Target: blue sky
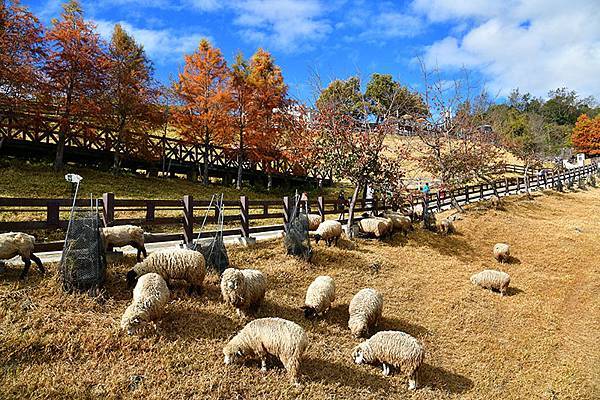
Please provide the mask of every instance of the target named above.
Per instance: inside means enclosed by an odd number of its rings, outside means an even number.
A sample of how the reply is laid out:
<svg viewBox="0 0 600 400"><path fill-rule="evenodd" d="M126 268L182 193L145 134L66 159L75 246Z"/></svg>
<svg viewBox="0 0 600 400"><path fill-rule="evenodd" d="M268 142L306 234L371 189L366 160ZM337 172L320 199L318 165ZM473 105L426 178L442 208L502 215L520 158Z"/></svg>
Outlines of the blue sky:
<svg viewBox="0 0 600 400"><path fill-rule="evenodd" d="M95 22L101 35L108 38L115 23L120 22L145 48L155 65L157 77L165 83L177 74L185 53L193 51L202 37L208 37L231 61L238 50L249 56L260 46L272 52L282 69L292 95L304 101L311 101L313 92L312 76L317 72L325 86L331 79L359 75L365 80L374 72L389 73L404 84L418 90L422 84L418 56L431 68L439 67L444 79L452 79L462 67L467 68L495 96L501 98L515 87L543 97L549 90L564 86L575 89L583 95L600 96L600 0L429 0L389 1L335 0L83 0L85 16ZM61 0L21 0L46 23L60 14Z"/></svg>

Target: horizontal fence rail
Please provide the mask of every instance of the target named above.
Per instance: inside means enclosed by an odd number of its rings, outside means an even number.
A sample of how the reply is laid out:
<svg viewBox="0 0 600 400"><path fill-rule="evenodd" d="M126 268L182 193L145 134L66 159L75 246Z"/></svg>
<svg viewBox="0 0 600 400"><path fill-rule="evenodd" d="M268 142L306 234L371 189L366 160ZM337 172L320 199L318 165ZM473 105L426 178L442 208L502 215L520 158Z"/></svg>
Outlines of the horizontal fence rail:
<svg viewBox="0 0 600 400"><path fill-rule="evenodd" d="M86 122L69 122L65 146L65 157L71 156L74 160L90 162L111 162L117 154L122 160L122 167L136 167L153 171L174 172L195 175L200 172L206 162L211 176L225 177L234 176L238 168L238 162L236 149L196 143L164 136L145 135L128 132L121 135L113 129ZM0 151L4 150L8 154L23 154L27 155L52 153L58 144L61 127L64 123L58 117L46 115L42 116L22 113L7 112L0 110ZM307 171L283 158L264 162L241 161L245 175L266 178L318 181L327 184L331 183L331 175L322 175L316 171Z"/></svg>
<svg viewBox="0 0 600 400"><path fill-rule="evenodd" d="M167 226L183 227L182 233L147 233L147 242L181 241L190 242L199 235L198 229L205 219L207 226L200 237L215 236L214 226L219 220L219 209L213 205L209 210L210 201L185 196L178 200L145 200L119 199L112 193L106 193L97 201L105 226L132 224L148 227ZM435 213L453 208L453 200L461 206L488 199L493 195L504 196L524 193L541 189L554 188L559 180L563 182L580 179L598 171L598 163L557 173L550 173L504 179L486 184L472 185L451 191L440 191L424 196L409 196L406 206L422 205ZM275 200L251 200L242 195L239 200L225 200L223 204L224 236L249 236L257 233L282 231L284 223L290 220L294 207L292 197ZM0 221L0 232L13 231L31 231L49 229L67 229L72 199L30 198L0 198L0 216L9 215L15 219L25 214L29 220ZM318 198L300 202L300 207L320 216L323 221L330 215L343 218L342 213L347 213L347 206L343 200ZM381 200L364 199L358 200L355 210L356 214L389 209L390 205ZM36 251L53 251L62 249L62 241L36 243ZM75 205L79 207L90 207L91 199L78 199Z"/></svg>

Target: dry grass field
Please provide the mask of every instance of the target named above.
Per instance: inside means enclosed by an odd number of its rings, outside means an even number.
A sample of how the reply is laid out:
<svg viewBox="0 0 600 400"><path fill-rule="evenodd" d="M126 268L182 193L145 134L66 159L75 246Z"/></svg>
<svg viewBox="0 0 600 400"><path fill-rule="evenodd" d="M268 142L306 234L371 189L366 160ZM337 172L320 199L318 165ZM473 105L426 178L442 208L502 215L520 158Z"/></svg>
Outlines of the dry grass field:
<svg viewBox="0 0 600 400"><path fill-rule="evenodd" d="M406 239L398 236L383 242L359 240L357 250L350 251L318 245L313 265L283 256L281 241L262 243L252 248L230 248L230 256L235 266L259 268L267 274L270 287L259 316L281 316L303 325L311 342L302 366L302 387L291 386L280 366L261 374L258 361L225 367L221 348L243 323L232 310L221 303L217 276L208 276L203 296L189 297L182 288L174 291L165 317L158 323L156 332L144 337L128 337L118 331L120 317L131 297L123 278L134 259L110 266L105 303L80 295L63 295L53 281L56 266L50 266L52 276L42 279L33 270L27 283L18 283L18 270L10 269L0 277L0 399L26 398L253 399L373 399L392 398L429 399L600 399L600 188L576 193L537 195L533 201L515 197L505 203L505 210L487 210L474 206L457 225L458 235L440 236L418 229ZM398 329L416 336L426 348L426 360L420 376L421 389L408 392L404 376L383 377L380 368L354 365L349 352L359 342L351 337L347 328L348 304L354 292L364 287L375 287L385 295L382 329ZM337 281L338 299L328 317L314 322L304 321L300 308L308 284L319 274L329 274ZM507 297L472 286L468 276L484 268L500 268L512 274L511 286ZM510 242L515 258L511 264L499 265L491 257L491 247L498 241ZM379 272L369 266L380 263Z"/></svg>

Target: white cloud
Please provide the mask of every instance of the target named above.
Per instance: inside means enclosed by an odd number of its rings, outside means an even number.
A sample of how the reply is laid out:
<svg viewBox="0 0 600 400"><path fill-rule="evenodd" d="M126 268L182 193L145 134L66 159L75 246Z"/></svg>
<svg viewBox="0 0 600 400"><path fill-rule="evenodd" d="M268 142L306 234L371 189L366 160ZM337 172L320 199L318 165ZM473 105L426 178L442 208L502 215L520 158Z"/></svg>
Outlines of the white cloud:
<svg viewBox="0 0 600 400"><path fill-rule="evenodd" d="M212 41L208 36L198 32L189 32L183 33L170 29L150 29L135 27L128 22L118 21L94 20L93 22L97 25L97 29L100 35L109 41L116 23L120 23L127 33L133 36L137 42L142 44L146 52L152 60L158 63L170 62L174 59L183 61L183 53L190 53L195 50L202 38L205 37Z"/></svg>
<svg viewBox="0 0 600 400"><path fill-rule="evenodd" d="M539 96L546 96L549 90L565 86L577 90L580 94L600 97L600 15L600 7L592 5L593 1L573 0L569 2L556 0L510 1L506 2L486 1L475 1L457 2L446 0L433 0L426 9L424 0L415 0L413 8L422 12L432 21L440 21L462 24L468 19L473 24L461 34L451 35L433 43L425 49L425 61L428 66L436 65L443 69L451 69L463 66L481 71L488 81L491 91L505 94L516 87Z"/></svg>
<svg viewBox="0 0 600 400"><path fill-rule="evenodd" d="M317 0L243 0L232 2L230 5L237 16L233 22L242 27L241 36L265 46L273 47L288 52L294 52L304 49L309 43L324 38L331 30L331 26L322 16L325 7Z"/></svg>
<svg viewBox="0 0 600 400"><path fill-rule="evenodd" d="M368 26L357 36L362 39L382 41L388 39L416 36L422 32L423 26L421 19L412 15L395 12L389 12L385 11L368 18Z"/></svg>

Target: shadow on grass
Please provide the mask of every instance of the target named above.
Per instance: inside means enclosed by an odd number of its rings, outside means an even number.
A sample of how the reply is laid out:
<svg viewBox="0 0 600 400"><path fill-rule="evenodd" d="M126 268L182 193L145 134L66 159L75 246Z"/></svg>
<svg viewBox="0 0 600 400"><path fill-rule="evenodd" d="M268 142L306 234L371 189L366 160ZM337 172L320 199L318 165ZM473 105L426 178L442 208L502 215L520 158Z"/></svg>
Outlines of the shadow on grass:
<svg viewBox="0 0 600 400"><path fill-rule="evenodd" d="M377 331L391 330L400 331L410 334L410 335L418 338L426 335L430 332L428 329L422 326L415 324L409 323L408 321L392 317L386 317L381 320Z"/></svg>
<svg viewBox="0 0 600 400"><path fill-rule="evenodd" d="M393 381L378 374L373 372L365 366L358 368L352 368L341 363L333 363L321 358L311 358L305 357L303 361L301 370L304 380L316 382L322 382L326 384L337 383L343 386L350 387L363 390L367 387L372 390L389 390Z"/></svg>
<svg viewBox="0 0 600 400"><path fill-rule="evenodd" d="M507 288L506 295L509 296L514 296L522 293L526 293L524 291L520 289L515 287L510 286Z"/></svg>
<svg viewBox="0 0 600 400"><path fill-rule="evenodd" d="M450 235L439 235L427 231L423 231L414 239L418 247L428 247L445 256L452 256L457 258L462 261L471 261L477 254L477 253L474 247L458 233Z"/></svg>
<svg viewBox="0 0 600 400"><path fill-rule="evenodd" d="M454 394L462 394L467 392L475 386L472 380L462 375L453 372L441 367L437 367L424 363L421 368L419 374L419 383L421 387L430 386L436 389L447 391Z"/></svg>

